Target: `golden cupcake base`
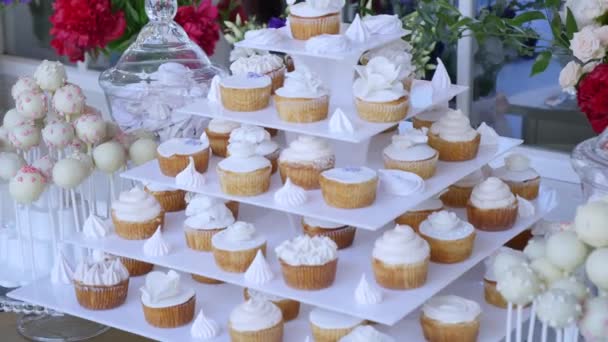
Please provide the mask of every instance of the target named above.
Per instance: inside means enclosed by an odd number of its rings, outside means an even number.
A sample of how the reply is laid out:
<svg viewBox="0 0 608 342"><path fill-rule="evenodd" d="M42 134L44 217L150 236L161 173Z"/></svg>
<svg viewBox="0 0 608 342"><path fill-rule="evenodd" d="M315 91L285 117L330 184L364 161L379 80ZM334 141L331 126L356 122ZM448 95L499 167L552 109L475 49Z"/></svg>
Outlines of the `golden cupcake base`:
<svg viewBox="0 0 608 342"><path fill-rule="evenodd" d="M121 262L128 271L130 276L133 277L144 275L148 273L153 270L154 264L149 263L141 261L134 259L123 257L119 257Z"/></svg>
<svg viewBox="0 0 608 342"><path fill-rule="evenodd" d="M337 342L343 337L347 335L360 325L360 324L354 326L349 328L337 329L327 329L319 327L312 323L311 322L310 326L314 340L316 342Z"/></svg>
<svg viewBox="0 0 608 342"><path fill-rule="evenodd" d="M430 178L435 174L436 170L436 166L438 159L438 155L437 153L432 157L424 160L412 161L402 161L393 159L384 154L384 165L386 169L391 169L400 170L417 174L419 176L424 179Z"/></svg>
<svg viewBox="0 0 608 342"><path fill-rule="evenodd" d="M250 172L244 173L240 173L224 170L218 167L217 172L219 176L220 185L223 192L230 195L241 196L253 196L258 195L267 191L270 185L271 167L268 167Z"/></svg>
<svg viewBox="0 0 608 342"><path fill-rule="evenodd" d="M490 281L484 278L484 298L486 302L494 306L501 308L506 309L508 305L508 303L505 298L501 295L496 286L498 284L494 281Z"/></svg>
<svg viewBox="0 0 608 342"><path fill-rule="evenodd" d="M370 122L384 123L397 122L403 120L407 115L409 108L409 99L405 96L396 100L385 102L368 102L355 97L355 103L359 117L364 120Z"/></svg>
<svg viewBox="0 0 608 342"><path fill-rule="evenodd" d="M264 87L256 88L231 88L225 87L220 84L221 101L224 108L231 111L242 112L251 112L260 110L268 107L272 91L272 83Z"/></svg>
<svg viewBox="0 0 608 342"><path fill-rule="evenodd" d="M212 285L222 284L224 283L223 281L207 277L201 275L191 274L192 279L200 283Z"/></svg>
<svg viewBox="0 0 608 342"><path fill-rule="evenodd" d="M395 219L395 223L401 225L406 225L411 227L414 231L418 232L420 224L425 220L433 213L443 210L443 207L438 209L425 210L413 211L409 211L403 214Z"/></svg>
<svg viewBox="0 0 608 342"><path fill-rule="evenodd" d="M333 13L319 17L301 17L290 14L289 17L289 23L293 38L299 40L307 40L310 38L323 34L339 34L340 30L340 13Z"/></svg>
<svg viewBox="0 0 608 342"><path fill-rule="evenodd" d="M328 164L326 168L318 168L311 164L306 164L294 163L282 161L278 165L281 178L283 183L285 183L287 178L289 178L293 184L297 185L307 190L319 189L320 185L319 181L320 175L323 171L330 169L334 167L334 163Z"/></svg>
<svg viewBox="0 0 608 342"><path fill-rule="evenodd" d="M455 142L447 141L435 134L429 132L428 137L429 137L428 144L433 148L439 152L439 160L446 161L464 161L474 159L477 155L480 143L481 136L478 133L473 140L469 141Z"/></svg>
<svg viewBox="0 0 608 342"><path fill-rule="evenodd" d="M164 212L162 212L154 219L143 222L133 222L123 221L117 218L116 217L113 209L111 214L114 227L115 233L122 238L130 240L142 240L150 238L155 232L160 225L162 230L164 220Z"/></svg>
<svg viewBox="0 0 608 342"><path fill-rule="evenodd" d="M185 303L173 306L160 308L155 308L149 307L142 303L145 320L152 326L160 328L173 328L185 325L191 322L194 318L195 302L196 300L194 296L187 301Z"/></svg>
<svg viewBox="0 0 608 342"><path fill-rule="evenodd" d="M220 133L214 132L206 128L205 131L207 135L212 152L215 155L223 158L227 157L227 147L229 142L230 132L226 133Z"/></svg>
<svg viewBox="0 0 608 342"><path fill-rule="evenodd" d="M479 317L473 321L453 324L449 323L444 323L430 318L423 314L421 314L420 321L425 339L430 342L473 342L477 341L480 325L480 321Z"/></svg>
<svg viewBox="0 0 608 342"><path fill-rule="evenodd" d="M428 236L421 232L420 231L420 236L426 240L429 243L431 254L430 258L432 262L448 264L461 262L469 258L472 252L476 235L474 231L465 238L454 240L444 240L438 239Z"/></svg>
<svg viewBox="0 0 608 342"><path fill-rule="evenodd" d="M510 229L514 224L517 219L518 213L518 206L516 202L508 207L492 209L485 209L475 208L470 201L467 205L467 219L475 228L484 231L502 231Z"/></svg>
<svg viewBox="0 0 608 342"><path fill-rule="evenodd" d="M517 195L528 200L533 200L537 198L539 194L540 184L540 177L538 177L533 179L522 182L516 182L504 180L504 181L509 187L514 195Z"/></svg>
<svg viewBox="0 0 608 342"><path fill-rule="evenodd" d="M429 258L417 263L412 264L390 265L383 262L375 258L372 258L372 265L375 278L377 283L384 288L398 290L411 289L421 287L426 282L428 270Z"/></svg>
<svg viewBox="0 0 608 342"><path fill-rule="evenodd" d="M272 85L271 89L273 95L274 94L276 90L282 87L284 83L285 78L286 68L287 67L283 66L275 70L269 72L264 74L271 78Z"/></svg>
<svg viewBox="0 0 608 342"><path fill-rule="evenodd" d="M266 242L259 247L237 251L231 251L219 249L215 247L212 247L213 254L216 264L223 270L227 272L240 273L244 273L253 261L256 255L258 250L261 250L264 255L266 255Z"/></svg>
<svg viewBox="0 0 608 342"><path fill-rule="evenodd" d="M286 284L291 288L303 290L320 290L331 286L334 282L337 270L337 259L318 266L292 266L279 259L281 266L283 277Z"/></svg>
<svg viewBox="0 0 608 342"><path fill-rule="evenodd" d="M286 322L290 321L296 318L299 314L300 306L300 302L293 300L287 298L276 301L270 301L274 304L281 310L283 319ZM248 292L248 288L244 288L243 293L245 301L251 298Z"/></svg>
<svg viewBox="0 0 608 342"><path fill-rule="evenodd" d="M446 191L440 197L441 201L447 206L455 208L463 208L467 205L474 187L463 187L455 185L450 185Z"/></svg>
<svg viewBox="0 0 608 342"><path fill-rule="evenodd" d="M185 197L185 191L181 190L157 191L153 191L145 187L144 190L153 196L154 196L161 206L164 212L175 212L185 210L186 206Z"/></svg>
<svg viewBox="0 0 608 342"><path fill-rule="evenodd" d="M196 170L201 173L205 173L207 171L209 160L209 148L205 148L205 149L194 154L190 155L180 155L176 154L169 157L164 157L157 153L157 157L160 169L163 174L170 177L174 177L186 168L189 164L189 157L193 158Z"/></svg>
<svg viewBox="0 0 608 342"><path fill-rule="evenodd" d="M355 236L356 228L348 226L334 229L328 229L310 226L303 222L303 229L306 234L311 237L318 236L324 236L329 238L336 243L338 249L342 249L352 246Z"/></svg>
<svg viewBox="0 0 608 342"><path fill-rule="evenodd" d="M232 342L283 342L284 327L284 323L282 319L281 321L272 327L256 331L238 331L233 329L230 323L228 324L230 337Z"/></svg>
<svg viewBox="0 0 608 342"><path fill-rule="evenodd" d="M366 182L358 183L343 183L326 178L321 175L319 179L323 198L327 204L333 207L347 209L362 208L372 205L376 198L376 192L378 181L377 177Z"/></svg>
<svg viewBox="0 0 608 342"><path fill-rule="evenodd" d="M199 251L209 252L212 251L212 242L211 244L212 236L226 228L214 229L209 229L201 230L185 227L184 229L185 237L188 248Z"/></svg>
<svg viewBox="0 0 608 342"><path fill-rule="evenodd" d="M287 122L298 123L308 123L320 121L327 118L329 109L329 96L326 95L318 98L295 98L283 97L277 94L274 97L275 106L277 110L280 119Z"/></svg>
<svg viewBox="0 0 608 342"><path fill-rule="evenodd" d="M416 129L420 129L425 127L429 129L430 129L434 121L424 120L417 117L415 117L412 119L413 127Z"/></svg>
<svg viewBox="0 0 608 342"><path fill-rule="evenodd" d="M129 281L128 279L112 286L104 286L86 285L78 281L74 281L74 287L77 300L82 307L92 310L104 310L116 308L121 305L126 301L128 291Z"/></svg>

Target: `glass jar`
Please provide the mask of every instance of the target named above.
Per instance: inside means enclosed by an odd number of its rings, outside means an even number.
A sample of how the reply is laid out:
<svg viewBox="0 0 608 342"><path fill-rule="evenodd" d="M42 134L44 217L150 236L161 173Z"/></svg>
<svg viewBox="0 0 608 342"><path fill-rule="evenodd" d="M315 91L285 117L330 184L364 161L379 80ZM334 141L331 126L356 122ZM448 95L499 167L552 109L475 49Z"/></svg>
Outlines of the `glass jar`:
<svg viewBox="0 0 608 342"><path fill-rule="evenodd" d="M572 153L571 158L573 167L578 174L581 180L583 195L586 200L593 200L608 196L608 127L604 132L597 137L586 140L576 146Z"/></svg>

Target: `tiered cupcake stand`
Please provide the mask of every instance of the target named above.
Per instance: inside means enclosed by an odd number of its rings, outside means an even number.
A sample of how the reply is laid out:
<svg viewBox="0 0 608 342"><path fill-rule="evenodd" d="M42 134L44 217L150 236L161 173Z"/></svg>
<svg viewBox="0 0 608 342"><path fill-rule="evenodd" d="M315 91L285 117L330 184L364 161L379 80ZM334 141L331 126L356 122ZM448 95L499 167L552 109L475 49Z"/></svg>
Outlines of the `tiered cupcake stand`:
<svg viewBox="0 0 608 342"><path fill-rule="evenodd" d="M354 293L362 274L372 281L371 252L375 240L392 222L396 217L520 144L521 140L499 137L496 145L482 145L476 159L464 162L439 162L436 175L427 181L422 191L403 197L390 194L379 187L377 199L371 207L349 210L332 208L326 205L319 190L309 191L307 203L297 207L282 207L273 200L273 195L281 186L280 175L274 174L269 192L255 197L233 197L221 192L215 168L219 158L212 157L205 185L198 188L182 188L189 191L241 202L240 220L251 222L268 240L268 260L276 278L262 286L248 283L241 274L227 273L217 267L210 253L197 252L187 248L183 231L184 213L167 214L164 236L171 247L171 254L161 257L149 257L143 254L143 241L124 240L114 235L98 240L91 240L78 233L66 238L65 242L79 247L103 250L108 253L140 260L184 272L183 281L197 290L197 310L203 307L206 315L218 321L223 327L222 333L213 341L229 341L226 327L230 311L243 300L243 287L250 287L275 295L298 300L304 304L297 319L286 324L285 341L303 341L311 334L308 325L308 311L314 306L352 315L379 323L377 328L395 337L399 341L423 341L417 310L428 299L440 293L460 295L478 301L482 307L480 341L497 341L505 336L505 311L488 305L483 298L483 260L512 238L545 216L556 204L555 192L545 188L533 203L536 209L534 215L519 219L512 229L502 232L478 232L473 253L466 261L452 265L431 263L427 283L419 289L401 291L383 290L384 300L377 305L359 305L354 299ZM391 135L381 133L397 124L374 124L358 119L353 103L351 90L353 68L363 51L400 39L399 34L356 46L348 53L318 56L307 53L302 42L290 40L265 49L288 53L294 58L296 65L303 63L323 76L332 94L330 114L339 107L356 126L353 134L336 134L329 131L328 120L310 124L293 124L281 121L272 106L256 113L236 113L223 110L218 104L202 100L183 109L184 113L211 118L215 117L282 130L289 141L293 134L305 134L332 139L335 143L338 166L367 165L375 169L381 169L382 140ZM280 266L273 251L280 242L301 233L300 216L308 216L358 227L355 243L350 247L340 251L337 276L332 287L318 291L299 291L286 286L281 276ZM129 295L126 303L115 309L104 311L91 311L78 306L72 286L52 284L48 278L11 292L11 297L47 307L161 341L192 341L189 325L174 329L154 328L146 323L141 309L139 288L143 285L144 277L131 278ZM156 160L122 173L123 177L131 180L175 186L175 180L161 174ZM447 94L433 94L432 100L417 108L417 99L410 111L410 117L437 103L445 102L466 88L453 85ZM190 280L189 272L227 282L221 285L203 285ZM415 93L431 91L426 82L415 82L412 97L428 94ZM241 47L263 48L240 42ZM461 217L467 218L463 210L455 210Z"/></svg>

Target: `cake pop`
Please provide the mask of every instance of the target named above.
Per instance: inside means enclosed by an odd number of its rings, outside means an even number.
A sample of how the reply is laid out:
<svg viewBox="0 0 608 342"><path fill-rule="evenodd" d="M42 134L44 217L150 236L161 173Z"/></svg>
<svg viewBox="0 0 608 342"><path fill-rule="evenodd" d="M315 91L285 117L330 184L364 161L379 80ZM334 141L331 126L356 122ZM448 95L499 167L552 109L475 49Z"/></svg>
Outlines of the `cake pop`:
<svg viewBox="0 0 608 342"><path fill-rule="evenodd" d="M567 272L571 272L580 265L584 263L586 257L588 252L587 246L581 241L580 241L575 233L571 231L563 231L551 235L548 239L546 245L546 252L548 260L553 264Z"/></svg>
<svg viewBox="0 0 608 342"><path fill-rule="evenodd" d="M32 165L34 167L39 170L46 179L48 183L48 181L52 181L52 170L55 163L55 159L53 159L50 155L46 155L36 160Z"/></svg>
<svg viewBox="0 0 608 342"><path fill-rule="evenodd" d="M536 259L531 262L530 266L537 274L546 284L551 284L555 281L564 277L564 271L554 264L546 257L542 257Z"/></svg>
<svg viewBox="0 0 608 342"><path fill-rule="evenodd" d="M513 249L507 248L501 248L500 252L494 256L493 271L497 278L506 273L507 270L513 267L523 265L527 263L525 255L521 252Z"/></svg>
<svg viewBox="0 0 608 342"><path fill-rule="evenodd" d="M589 293L589 289L580 280L573 276L569 277L560 279L552 283L550 289L560 289L572 294L576 297L578 301L582 303L585 300Z"/></svg>
<svg viewBox="0 0 608 342"><path fill-rule="evenodd" d="M536 299L536 312L540 321L555 329L560 329L575 323L581 315L582 311L582 308L577 299L573 294L561 289L551 289L539 295Z"/></svg>
<svg viewBox="0 0 608 342"><path fill-rule="evenodd" d="M46 181L45 178L39 170L31 166L23 166L10 181L9 186L9 191L13 199L19 203L24 204L30 204L38 199L44 190L46 185Z"/></svg>
<svg viewBox="0 0 608 342"><path fill-rule="evenodd" d="M91 175L95 168L95 165L92 157L82 151L76 150L69 157L76 160L80 161L84 167L87 173L87 175Z"/></svg>
<svg viewBox="0 0 608 342"><path fill-rule="evenodd" d="M27 151L33 147L40 144L41 137L41 133L40 129L33 124L33 122L29 122L12 128L9 132L9 139L12 145L18 150Z"/></svg>
<svg viewBox="0 0 608 342"><path fill-rule="evenodd" d="M14 148L11 144L9 138L9 131L4 126L0 126L0 151L4 151L8 152L14 150Z"/></svg>
<svg viewBox="0 0 608 342"><path fill-rule="evenodd" d="M110 141L97 146L93 151L93 158L96 166L102 171L109 174L113 173L117 171L125 165L126 161L126 154L124 149L122 145L115 141Z"/></svg>
<svg viewBox="0 0 608 342"><path fill-rule="evenodd" d="M131 145L129 149L129 158L137 165L141 165L151 160L156 159L156 152L158 145L156 141L152 139L146 138L140 138Z"/></svg>
<svg viewBox="0 0 608 342"><path fill-rule="evenodd" d="M69 146L74 150L83 152L87 152L87 150L88 146L82 140L77 137L73 137L75 138L70 142Z"/></svg>
<svg viewBox="0 0 608 342"><path fill-rule="evenodd" d="M37 84L35 80L31 77L19 77L18 79L11 89L11 95L15 101L22 93L27 92L43 92Z"/></svg>
<svg viewBox="0 0 608 342"><path fill-rule="evenodd" d="M76 130L76 134L78 138L82 140L87 146L91 146L101 142L106 136L106 124L100 116L92 115L80 116L74 123L74 126Z"/></svg>
<svg viewBox="0 0 608 342"><path fill-rule="evenodd" d="M603 291L608 291L608 267L606 267L606 262L608 259L608 248L601 248L595 250L588 256L585 267L587 275L589 279L596 286Z"/></svg>
<svg viewBox="0 0 608 342"><path fill-rule="evenodd" d="M22 92L16 100L16 109L22 117L33 120L42 118L46 115L47 111L47 99L45 93L31 92Z"/></svg>
<svg viewBox="0 0 608 342"><path fill-rule="evenodd" d="M17 110L18 109L13 108L13 109L8 110L5 114L3 121L3 126L8 130L9 130L14 127L18 126L31 121L31 120L28 119L22 116Z"/></svg>
<svg viewBox="0 0 608 342"><path fill-rule="evenodd" d="M68 83L56 90L53 96L53 106L58 113L69 118L73 115L81 114L85 107L86 99L80 87L73 84Z"/></svg>
<svg viewBox="0 0 608 342"><path fill-rule="evenodd" d="M34 78L36 82L41 89L45 91L53 92L57 89L65 84L67 78L64 66L59 62L55 62L44 60L37 68L34 74Z"/></svg>
<svg viewBox="0 0 608 342"><path fill-rule="evenodd" d="M0 152L0 179L7 181L11 180L17 173L25 164L25 160L21 156L16 153L12 152Z"/></svg>
<svg viewBox="0 0 608 342"><path fill-rule="evenodd" d="M88 175L88 172L85 165L78 160L71 158L66 158L58 161L53 167L52 174L53 182L58 186L65 189L73 189L85 180Z"/></svg>
<svg viewBox="0 0 608 342"><path fill-rule="evenodd" d="M608 229L606 229L606 222L608 222L608 202L602 201L593 201L578 207L574 222L575 230L580 240L589 245L596 248L604 247L608 246Z"/></svg>
<svg viewBox="0 0 608 342"><path fill-rule="evenodd" d="M608 297L597 297L592 299L588 299L585 305L583 314L579 324L581 332L586 341L606 342L608 339L608 320Z"/></svg>
<svg viewBox="0 0 608 342"><path fill-rule="evenodd" d="M74 129L71 124L61 120L57 120L50 123L45 126L42 131L42 137L44 141L48 147L54 148L59 150L64 148L72 142L74 138Z"/></svg>
<svg viewBox="0 0 608 342"><path fill-rule="evenodd" d="M535 238L530 240L529 240L526 246L523 251L527 258L534 260L546 256L546 240L543 238Z"/></svg>

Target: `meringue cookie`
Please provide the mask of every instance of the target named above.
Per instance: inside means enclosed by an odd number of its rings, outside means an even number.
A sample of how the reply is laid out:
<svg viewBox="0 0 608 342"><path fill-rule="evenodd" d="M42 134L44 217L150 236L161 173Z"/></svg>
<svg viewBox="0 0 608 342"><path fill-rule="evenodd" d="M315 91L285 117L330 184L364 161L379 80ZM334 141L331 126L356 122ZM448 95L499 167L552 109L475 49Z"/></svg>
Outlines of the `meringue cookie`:
<svg viewBox="0 0 608 342"><path fill-rule="evenodd" d="M298 186L293 184L288 177L283 187L277 191L274 195L274 201L283 206L295 207L300 205L306 202L307 198L307 194L305 190Z"/></svg>
<svg viewBox="0 0 608 342"><path fill-rule="evenodd" d="M353 134L355 130L354 124L351 121L341 109L342 108L337 108L332 115L329 122L329 130L331 133L344 134Z"/></svg>
<svg viewBox="0 0 608 342"><path fill-rule="evenodd" d="M258 250L256 255L254 259L244 274L244 277L247 282L250 282L255 284L262 285L270 281L275 277L272 271L261 250Z"/></svg>
<svg viewBox="0 0 608 342"><path fill-rule="evenodd" d="M180 187L194 188L198 188L203 186L206 181L205 176L196 170L193 158L189 156L189 163L187 167L175 176L176 185Z"/></svg>
<svg viewBox="0 0 608 342"><path fill-rule="evenodd" d="M158 257L163 256L169 254L170 250L170 246L165 242L162 236L161 227L159 226L156 231L143 245L143 249L144 255L152 257Z"/></svg>
<svg viewBox="0 0 608 342"><path fill-rule="evenodd" d="M381 303L383 298L382 292L380 289L372 287L369 283L367 279L365 274L363 274L357 287L354 294L355 299L357 303L365 305L371 305Z"/></svg>

